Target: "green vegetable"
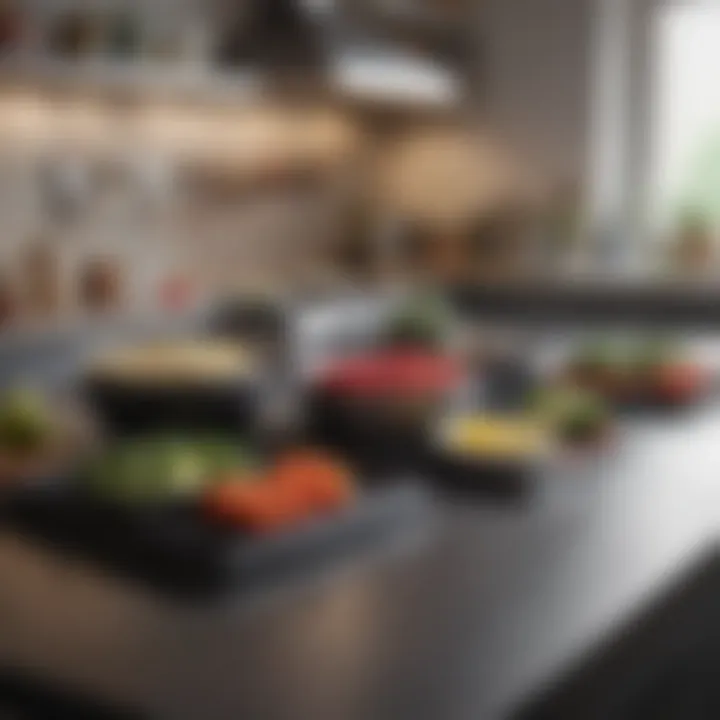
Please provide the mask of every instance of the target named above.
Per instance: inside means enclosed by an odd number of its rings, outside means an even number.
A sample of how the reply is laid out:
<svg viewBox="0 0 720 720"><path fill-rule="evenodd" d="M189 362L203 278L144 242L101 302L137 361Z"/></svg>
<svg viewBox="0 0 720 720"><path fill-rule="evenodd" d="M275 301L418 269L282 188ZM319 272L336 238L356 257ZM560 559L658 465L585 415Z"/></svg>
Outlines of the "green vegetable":
<svg viewBox="0 0 720 720"><path fill-rule="evenodd" d="M451 321L451 314L446 304L440 299L434 296L412 299L397 311L387 324L383 334L385 343L389 345L410 345L434 349L442 346Z"/></svg>
<svg viewBox="0 0 720 720"><path fill-rule="evenodd" d="M589 343L580 349L573 362L573 367L587 371L593 371L597 372L615 370L619 369L624 363L624 349L617 343L606 340Z"/></svg>
<svg viewBox="0 0 720 720"><path fill-rule="evenodd" d="M246 449L231 440L220 438L192 438L154 436L124 441L111 448L88 467L83 477L87 490L104 499L132 503L169 501L189 496L201 491L211 480L226 471L248 469L254 465L254 459Z"/></svg>
<svg viewBox="0 0 720 720"><path fill-rule="evenodd" d="M656 368L674 360L678 354L678 349L672 340L662 336L652 338L636 340L630 340L623 342L606 340L589 344L581 348L577 354L572 364L575 369L586 371L622 373L645 372Z"/></svg>
<svg viewBox="0 0 720 720"><path fill-rule="evenodd" d="M541 417L560 437L570 440L580 440L597 436L608 426L611 416L609 406L596 394L582 389L571 387L547 389L536 401L536 407Z"/></svg>
<svg viewBox="0 0 720 720"><path fill-rule="evenodd" d="M40 449L48 440L52 432L52 424L51 413L43 397L39 394L29 389L18 389L11 392L5 397L0 405L0 447L10 451L29 452Z"/></svg>
<svg viewBox="0 0 720 720"><path fill-rule="evenodd" d="M645 372L652 371L671 363L677 358L679 352L675 344L669 339L660 337L647 340L636 349L632 361L634 368L639 372Z"/></svg>

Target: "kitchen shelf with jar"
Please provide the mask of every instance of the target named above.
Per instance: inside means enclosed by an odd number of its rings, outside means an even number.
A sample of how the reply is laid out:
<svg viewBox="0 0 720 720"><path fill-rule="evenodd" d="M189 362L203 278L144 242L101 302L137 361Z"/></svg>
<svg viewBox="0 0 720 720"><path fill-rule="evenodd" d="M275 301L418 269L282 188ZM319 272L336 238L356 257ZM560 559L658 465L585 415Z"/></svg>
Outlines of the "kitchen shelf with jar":
<svg viewBox="0 0 720 720"><path fill-rule="evenodd" d="M31 0L26 2L6 0L7 6L0 3L0 82L57 90L75 90L155 98L164 97L226 103L251 101L277 87L279 66L294 67L292 51L282 49L296 46L317 55L315 68L307 67L314 89L330 99L358 107L422 110L456 106L462 96L461 79L447 68L409 47L385 47L371 36L358 44L355 33L346 31L356 21L344 3L326 13L302 11L303 3L297 3L294 28L273 34L272 12L253 21L246 5L235 7L227 18L219 2L201 3L196 0L167 0L145 4L124 0L112 0L84 5L70 1ZM263 4L246 3L257 11ZM227 55L228 42L236 51ZM292 0L288 0L282 7L292 7Z"/></svg>
<svg viewBox="0 0 720 720"><path fill-rule="evenodd" d="M130 93L141 98L157 100L162 98L193 99L225 103L235 101L256 100L266 88L266 76L261 70L250 68L228 71L191 65L135 60L111 60L94 58L75 61L42 57L23 56L0 61L0 80L3 84L51 90L90 92L96 91Z"/></svg>
<svg viewBox="0 0 720 720"><path fill-rule="evenodd" d="M55 86L157 93L168 92L211 94L218 98L230 95L241 96L257 85L258 72L250 64L235 68L221 68L214 63L213 48L220 25L216 8L192 0L139 3L132 0L106 0L96 3L38 0L24 2L5 0L0 5L0 77L5 83L14 81Z"/></svg>

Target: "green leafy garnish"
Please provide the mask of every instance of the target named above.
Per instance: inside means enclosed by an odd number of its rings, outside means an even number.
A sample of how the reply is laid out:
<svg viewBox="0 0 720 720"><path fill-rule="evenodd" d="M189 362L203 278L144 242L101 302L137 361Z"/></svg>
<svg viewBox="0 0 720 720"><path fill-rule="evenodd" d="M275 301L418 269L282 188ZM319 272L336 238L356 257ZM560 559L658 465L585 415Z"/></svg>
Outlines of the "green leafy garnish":
<svg viewBox="0 0 720 720"><path fill-rule="evenodd" d="M122 441L108 450L88 467L83 477L86 488L92 493L104 499L125 502L160 502L183 498L200 492L210 482L225 472L248 470L255 465L255 458L245 447L231 440L220 438L190 438L167 436L153 436Z"/></svg>

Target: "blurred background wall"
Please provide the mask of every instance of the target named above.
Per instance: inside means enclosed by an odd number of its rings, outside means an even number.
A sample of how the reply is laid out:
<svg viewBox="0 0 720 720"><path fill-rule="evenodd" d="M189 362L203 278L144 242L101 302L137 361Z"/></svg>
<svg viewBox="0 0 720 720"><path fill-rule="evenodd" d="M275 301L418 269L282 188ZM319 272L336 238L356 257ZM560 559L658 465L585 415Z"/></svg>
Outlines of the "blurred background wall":
<svg viewBox="0 0 720 720"><path fill-rule="evenodd" d="M98 267L93 256L110 255L125 275L125 297L136 310L150 306L166 289L172 297L189 278L210 292L265 285L318 285L320 278L347 279L349 265L363 266L363 279L377 279L395 261L407 277L484 280L525 277L540 270L547 279L579 263L615 274L631 254L644 260L649 178L652 161L655 63L655 12L662 0L381 0L330 2L277 1L284 25L276 35L277 16L260 13L253 31L223 32L247 21L236 12L252 4L171 0L147 4L118 0L86 5L35 0L27 5L9 0L0 6L0 202L5 224L0 242L0 287L28 284L22 273L28 264L49 278L53 262L75 281L87 259L107 285L118 268ZM23 51L8 50L8 38L18 31L17 13L25 7L52 8L56 16L68 12L76 26L59 39L47 16L23 41ZM77 24L76 9L105 12L112 25L112 45L103 49L97 17ZM690 255L703 261L694 235ZM39 51L37 35L44 32L47 46ZM303 13L302 23L292 19L292 7ZM214 19L217 35L208 34L208 21ZM18 257L30 245L32 258Z"/></svg>
<svg viewBox="0 0 720 720"><path fill-rule="evenodd" d="M525 3L502 0L484 0L479 5L479 39L482 83L478 91L480 114L484 113L507 134L508 140L530 159L555 176L578 177L587 169L590 128L590 108L592 65L595 40L593 36L596 0L533 0Z"/></svg>

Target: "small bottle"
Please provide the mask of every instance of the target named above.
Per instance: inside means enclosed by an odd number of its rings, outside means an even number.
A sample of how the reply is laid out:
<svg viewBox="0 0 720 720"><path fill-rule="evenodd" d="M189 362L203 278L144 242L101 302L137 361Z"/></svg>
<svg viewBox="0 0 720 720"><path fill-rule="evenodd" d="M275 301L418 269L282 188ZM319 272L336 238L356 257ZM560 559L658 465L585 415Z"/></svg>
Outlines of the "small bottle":
<svg viewBox="0 0 720 720"><path fill-rule="evenodd" d="M120 308L122 299L122 281L120 269L117 259L110 256L96 256L86 260L80 270L79 287L79 292L82 305L87 311L106 311Z"/></svg>
<svg viewBox="0 0 720 720"><path fill-rule="evenodd" d="M710 223L699 213L687 213L680 221L677 228L673 246L675 266L681 273L700 274L706 272L713 266L715 257L715 241Z"/></svg>
<svg viewBox="0 0 720 720"><path fill-rule="evenodd" d="M7 277L0 277L0 330L9 326L16 320L18 313L18 307L17 294L11 283Z"/></svg>
<svg viewBox="0 0 720 720"><path fill-rule="evenodd" d="M57 248L53 247L46 238L39 238L32 242L23 255L21 274L23 291L26 308L31 316L45 318L57 317L60 311L62 302L62 288L60 256Z"/></svg>
<svg viewBox="0 0 720 720"><path fill-rule="evenodd" d="M82 10L72 10L57 17L50 31L49 43L51 51L57 55L69 58L78 58L92 54L97 48L101 41L102 33L102 25L99 18L94 15Z"/></svg>
<svg viewBox="0 0 720 720"><path fill-rule="evenodd" d="M0 3L0 54L6 54L16 49L22 44L25 28L24 18L20 13L14 3L5 0Z"/></svg>
<svg viewBox="0 0 720 720"><path fill-rule="evenodd" d="M113 57L128 59L136 56L140 52L141 40L141 32L139 20L130 10L119 10L109 18L107 32L107 53Z"/></svg>

